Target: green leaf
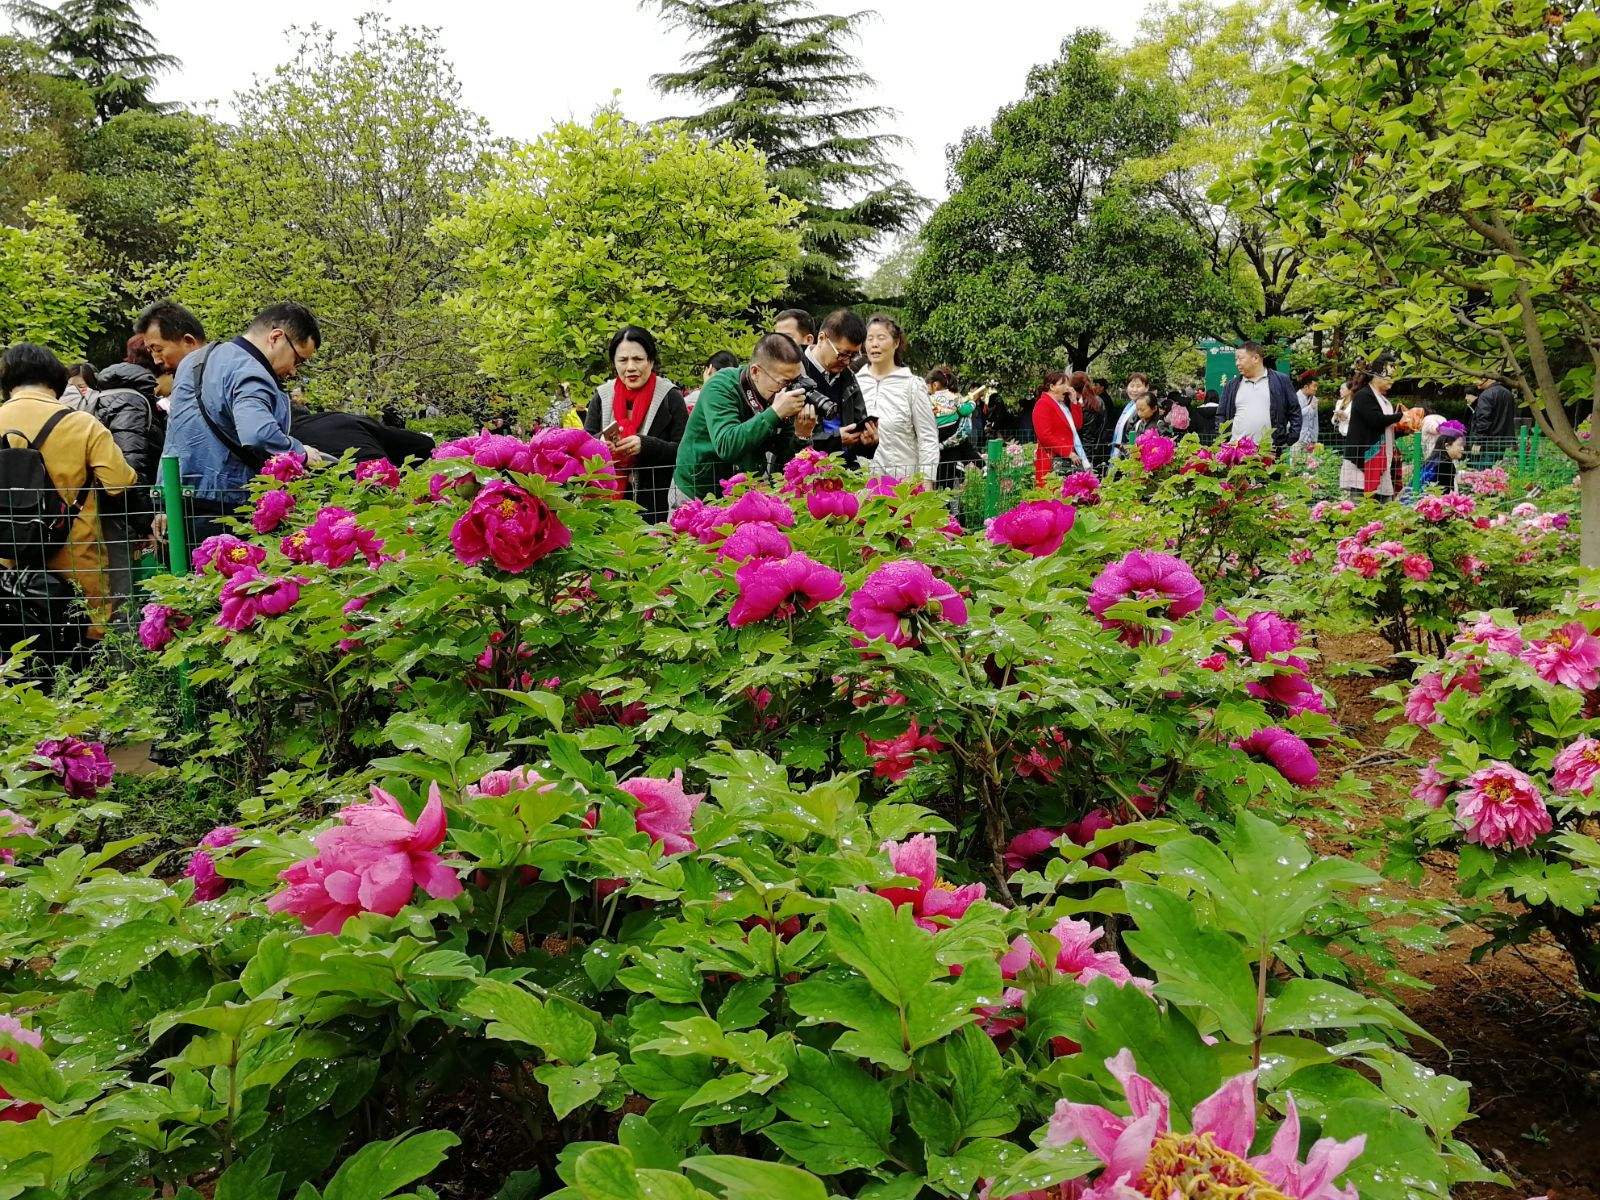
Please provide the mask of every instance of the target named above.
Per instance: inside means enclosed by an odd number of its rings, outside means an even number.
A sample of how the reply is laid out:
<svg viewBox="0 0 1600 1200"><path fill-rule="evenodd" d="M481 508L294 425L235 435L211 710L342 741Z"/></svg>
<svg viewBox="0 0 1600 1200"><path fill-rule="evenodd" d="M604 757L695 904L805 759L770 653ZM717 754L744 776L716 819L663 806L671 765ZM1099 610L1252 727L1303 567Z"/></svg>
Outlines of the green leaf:
<svg viewBox="0 0 1600 1200"><path fill-rule="evenodd" d="M720 1186L727 1200L828 1200L827 1188L814 1176L793 1166L724 1155L707 1155L684 1159L682 1169L702 1175Z"/></svg>
<svg viewBox="0 0 1600 1200"><path fill-rule="evenodd" d="M458 1004L460 1011L490 1020L485 1036L501 1040L521 1042L538 1047L550 1058L570 1063L580 1062L591 1054L596 1042L596 1031L583 1008L565 997L553 996L547 1004L522 987L496 979L482 979Z"/></svg>
<svg viewBox="0 0 1600 1200"><path fill-rule="evenodd" d="M1028 1154L1010 1166L1003 1178L992 1181L989 1192L990 1200L1004 1200L1022 1193L1047 1190L1067 1181L1080 1178L1103 1165L1097 1156L1075 1144L1061 1147L1045 1147Z"/></svg>
<svg viewBox="0 0 1600 1200"><path fill-rule="evenodd" d="M1160 1010L1154 1000L1132 985L1120 987L1103 977L1091 982L1084 1000L1081 1035L1077 1037L1088 1060L1098 1066L1125 1048L1132 1050L1141 1073L1170 1093L1174 1110L1187 1111L1214 1092L1223 1078L1219 1059L1201 1039L1194 1027L1176 1009Z"/></svg>
<svg viewBox="0 0 1600 1200"><path fill-rule="evenodd" d="M282 1172L269 1174L272 1156L269 1148L263 1148L236 1162L218 1178L212 1200L278 1200L284 1176Z"/></svg>
<svg viewBox="0 0 1600 1200"><path fill-rule="evenodd" d="M847 893L835 899L828 920L828 945L841 960L858 970L877 993L902 1010L909 1008L931 981L948 973L936 960L933 936L917 926L910 906L895 907L889 900L871 893Z"/></svg>
<svg viewBox="0 0 1600 1200"><path fill-rule="evenodd" d="M1363 1200L1408 1200L1420 1191L1443 1197L1449 1194L1449 1172L1436 1146L1421 1123L1386 1103L1349 1098L1333 1104L1323 1116L1321 1135L1343 1141L1363 1134L1367 1140L1362 1153L1340 1179L1354 1186Z"/></svg>
<svg viewBox="0 0 1600 1200"><path fill-rule="evenodd" d="M778 1108L792 1120L769 1125L763 1132L786 1153L817 1175L837 1174L850 1169L876 1167L888 1158L893 1107L887 1091L862 1069L833 1059L812 1048L800 1047L788 1079L772 1094Z"/></svg>
<svg viewBox="0 0 1600 1200"><path fill-rule="evenodd" d="M1244 1044L1253 1038L1257 989L1244 950L1233 935L1200 927L1193 907L1167 888L1129 882L1124 889L1138 928L1123 935L1125 943L1157 974L1158 994L1177 1003L1209 1010L1217 1019L1224 1037Z"/></svg>
<svg viewBox="0 0 1600 1200"><path fill-rule="evenodd" d="M905 1070L912 1062L904 1049L898 1009L878 995L864 979L825 972L804 980L788 989L787 998L790 1008L809 1022L826 1021L848 1026L852 1030L839 1038L834 1045L838 1051L860 1057L893 1070Z"/></svg>
<svg viewBox="0 0 1600 1200"><path fill-rule="evenodd" d="M534 1069L534 1078L547 1089L550 1105L558 1119L563 1119L575 1109L595 1099L604 1087L618 1076L618 1060L616 1054L604 1054L577 1066L546 1064Z"/></svg>
<svg viewBox="0 0 1600 1200"><path fill-rule="evenodd" d="M453 765L466 754L471 738L471 727L464 724L437 724L428 722L415 712L399 712L390 718L385 728L385 736L399 749L416 751L447 765Z"/></svg>
<svg viewBox="0 0 1600 1200"><path fill-rule="evenodd" d="M945 1044L946 1063L952 1078L951 1101L959 1126L959 1139L964 1140L1005 1136L1016 1128L1020 1118L1014 1098L1015 1088L993 1041L974 1024L969 1024Z"/></svg>
<svg viewBox="0 0 1600 1200"><path fill-rule="evenodd" d="M364 1145L342 1164L322 1193L324 1200L387 1200L403 1187L428 1175L442 1163L448 1151L459 1144L460 1138L447 1131L431 1131Z"/></svg>

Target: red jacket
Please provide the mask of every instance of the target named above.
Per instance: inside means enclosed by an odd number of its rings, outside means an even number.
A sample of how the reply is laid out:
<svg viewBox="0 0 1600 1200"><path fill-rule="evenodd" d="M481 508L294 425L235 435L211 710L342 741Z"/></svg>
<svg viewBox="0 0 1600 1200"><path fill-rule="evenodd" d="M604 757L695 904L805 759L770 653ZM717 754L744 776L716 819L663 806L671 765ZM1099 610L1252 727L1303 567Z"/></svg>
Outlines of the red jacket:
<svg viewBox="0 0 1600 1200"><path fill-rule="evenodd" d="M1042 392L1036 401L1032 416L1036 440L1035 470L1037 484L1041 484L1051 470L1053 459L1070 457L1078 451L1078 441L1075 428L1061 405L1047 392Z"/></svg>

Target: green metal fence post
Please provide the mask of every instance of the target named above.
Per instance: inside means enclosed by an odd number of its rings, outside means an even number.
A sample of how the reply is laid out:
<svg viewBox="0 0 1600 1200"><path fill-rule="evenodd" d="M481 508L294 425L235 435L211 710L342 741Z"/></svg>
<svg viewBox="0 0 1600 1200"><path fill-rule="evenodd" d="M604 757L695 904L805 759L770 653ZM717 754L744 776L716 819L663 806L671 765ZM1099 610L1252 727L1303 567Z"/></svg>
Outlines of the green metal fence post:
<svg viewBox="0 0 1600 1200"><path fill-rule="evenodd" d="M1528 432L1526 427L1518 426L1517 431L1516 444L1516 457L1517 469L1519 473L1525 473L1527 461L1527 452Z"/></svg>
<svg viewBox="0 0 1600 1200"><path fill-rule="evenodd" d="M180 464L176 457L164 456L160 462L160 484L167 523L167 538L170 572L176 575L186 575L190 569L186 522L184 518ZM185 731L194 727L195 709L186 666L180 665L178 671L181 722Z"/></svg>
<svg viewBox="0 0 1600 1200"><path fill-rule="evenodd" d="M999 515L1001 492L1001 473L1004 467L1005 451L1002 439L991 439L988 444L987 455L984 506L984 516L987 521Z"/></svg>
<svg viewBox="0 0 1600 1200"><path fill-rule="evenodd" d="M1412 460L1412 480L1411 485L1413 492L1420 492L1422 485L1422 477L1424 466L1424 447L1422 435L1419 431L1411 436L1410 456Z"/></svg>

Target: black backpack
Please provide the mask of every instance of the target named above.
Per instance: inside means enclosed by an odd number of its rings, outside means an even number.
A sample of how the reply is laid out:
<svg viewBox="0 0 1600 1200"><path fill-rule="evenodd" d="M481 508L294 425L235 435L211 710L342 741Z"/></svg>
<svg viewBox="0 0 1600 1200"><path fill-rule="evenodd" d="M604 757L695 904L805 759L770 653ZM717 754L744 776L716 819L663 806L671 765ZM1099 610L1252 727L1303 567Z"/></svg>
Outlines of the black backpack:
<svg viewBox="0 0 1600 1200"><path fill-rule="evenodd" d="M72 410L63 409L51 415L33 438L11 429L0 434L0 557L21 566L40 567L50 555L64 546L80 507L64 500L48 472L42 451L50 433Z"/></svg>

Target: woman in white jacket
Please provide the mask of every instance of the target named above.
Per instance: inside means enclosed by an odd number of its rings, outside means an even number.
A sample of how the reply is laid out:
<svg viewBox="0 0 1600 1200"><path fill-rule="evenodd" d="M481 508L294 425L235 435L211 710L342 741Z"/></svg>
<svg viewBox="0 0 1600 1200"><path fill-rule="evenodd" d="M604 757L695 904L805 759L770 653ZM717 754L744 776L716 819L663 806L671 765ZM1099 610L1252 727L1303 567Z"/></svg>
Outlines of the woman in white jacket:
<svg viewBox="0 0 1600 1200"><path fill-rule="evenodd" d="M923 380L904 364L906 340L900 326L886 314L871 317L863 347L869 363L857 375L869 419L877 418L877 446L868 470L874 475L886 475L907 480L919 478L931 486L936 481L940 449L933 405Z"/></svg>

